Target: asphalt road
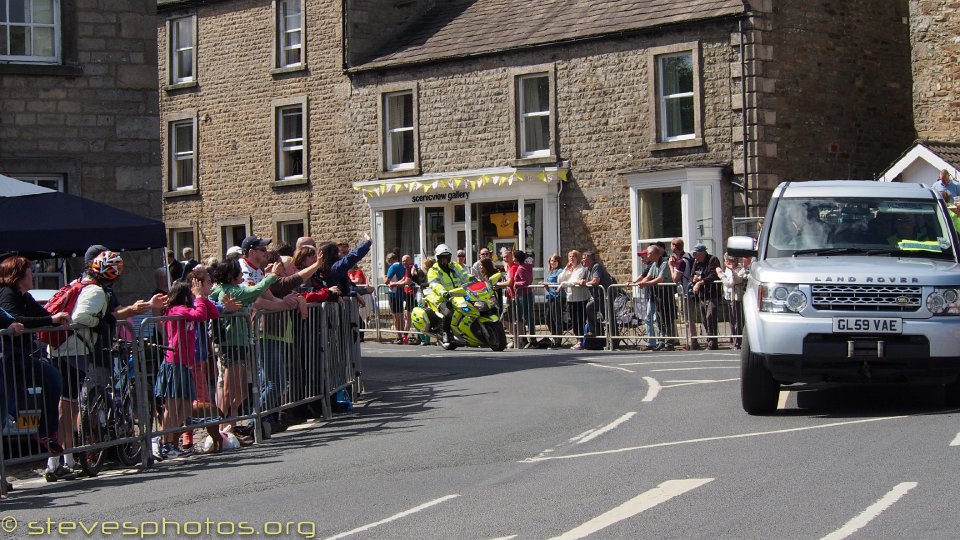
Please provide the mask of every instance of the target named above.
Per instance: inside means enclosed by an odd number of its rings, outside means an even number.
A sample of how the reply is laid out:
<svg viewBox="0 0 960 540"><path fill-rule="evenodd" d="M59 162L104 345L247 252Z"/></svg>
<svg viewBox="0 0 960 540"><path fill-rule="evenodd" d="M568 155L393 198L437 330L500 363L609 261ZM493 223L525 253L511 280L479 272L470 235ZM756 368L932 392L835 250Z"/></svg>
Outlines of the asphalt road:
<svg viewBox="0 0 960 540"><path fill-rule="evenodd" d="M0 505L0 526L13 538L75 524L77 531L62 537L87 538L79 527L94 528L91 537L121 537L121 531L160 538L164 519L168 538L229 538L233 537L442 539L549 538L956 538L960 525L957 509L960 445L958 410L940 407L937 389L848 389L783 394L783 410L766 417L749 417L739 408L739 356L733 351L652 353L561 351L443 351L436 347L364 345L364 371L368 392L352 413L330 421L298 426L258 447L161 463L146 473L114 472L97 478L47 484L41 480L17 482L16 492ZM120 532L99 527L117 521Z"/></svg>

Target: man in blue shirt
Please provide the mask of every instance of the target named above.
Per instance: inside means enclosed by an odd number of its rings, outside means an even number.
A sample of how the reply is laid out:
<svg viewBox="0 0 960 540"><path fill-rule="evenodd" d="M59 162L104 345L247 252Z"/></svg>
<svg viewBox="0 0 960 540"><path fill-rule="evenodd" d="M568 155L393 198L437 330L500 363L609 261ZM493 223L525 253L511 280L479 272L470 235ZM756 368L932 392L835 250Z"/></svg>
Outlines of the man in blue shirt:
<svg viewBox="0 0 960 540"><path fill-rule="evenodd" d="M960 184L951 181L950 173L944 168L940 173L938 181L932 186L935 191L937 191L946 203L959 202L954 200L956 197L960 197Z"/></svg>

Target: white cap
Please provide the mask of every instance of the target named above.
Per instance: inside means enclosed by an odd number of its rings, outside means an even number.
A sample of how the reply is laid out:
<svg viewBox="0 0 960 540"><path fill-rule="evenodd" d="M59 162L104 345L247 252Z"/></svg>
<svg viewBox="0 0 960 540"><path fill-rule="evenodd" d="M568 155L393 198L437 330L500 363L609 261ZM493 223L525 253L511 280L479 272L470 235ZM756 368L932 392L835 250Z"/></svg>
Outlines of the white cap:
<svg viewBox="0 0 960 540"><path fill-rule="evenodd" d="M227 257L233 254L243 255L241 254L243 254L242 248L238 246L233 246L229 248L228 248L226 252Z"/></svg>

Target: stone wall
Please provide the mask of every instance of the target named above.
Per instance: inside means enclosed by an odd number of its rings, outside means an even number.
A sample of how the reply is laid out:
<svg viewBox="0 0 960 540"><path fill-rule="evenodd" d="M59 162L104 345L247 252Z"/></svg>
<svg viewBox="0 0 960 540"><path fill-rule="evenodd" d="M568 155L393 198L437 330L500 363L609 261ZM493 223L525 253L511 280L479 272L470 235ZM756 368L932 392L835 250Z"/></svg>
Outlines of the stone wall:
<svg viewBox="0 0 960 540"><path fill-rule="evenodd" d="M914 120L918 138L942 141L960 141L960 2L953 0L910 0L910 38L912 49L913 75Z"/></svg>
<svg viewBox="0 0 960 540"><path fill-rule="evenodd" d="M914 137L911 115L909 42L906 0L863 0L838 3L825 0L804 2L762 0L755 3L757 34L751 57L756 63L756 91L758 144L754 150L763 188L772 188L781 180L837 179L872 179L889 165L910 143Z"/></svg>
<svg viewBox="0 0 960 540"><path fill-rule="evenodd" d="M20 174L59 174L65 178L67 192L149 217L160 218L160 151L157 89L156 2L148 0L130 0L122 2L79 1L63 3L63 66L37 66L3 65L0 82L0 171L12 176ZM127 272L118 289L126 300L153 289L150 257L132 255L128 257ZM101 239L91 238L90 243L100 243Z"/></svg>

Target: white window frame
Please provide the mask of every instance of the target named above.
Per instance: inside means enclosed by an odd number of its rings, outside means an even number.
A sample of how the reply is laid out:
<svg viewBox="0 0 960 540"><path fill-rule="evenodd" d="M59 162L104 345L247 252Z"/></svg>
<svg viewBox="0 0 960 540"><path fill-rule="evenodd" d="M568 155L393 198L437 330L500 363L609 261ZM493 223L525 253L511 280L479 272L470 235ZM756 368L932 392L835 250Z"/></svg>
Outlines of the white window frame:
<svg viewBox="0 0 960 540"><path fill-rule="evenodd" d="M59 174L18 174L14 177L19 180L41 187L45 187L51 189L61 192L65 191L65 187L64 176ZM56 187L49 186L48 183L54 183Z"/></svg>
<svg viewBox="0 0 960 540"><path fill-rule="evenodd" d="M194 259L199 260L201 254L196 241L197 240L196 231L193 227L183 227L179 228L172 228L168 229L168 235L170 247L174 252L175 257L179 259L182 255L182 249L185 247L191 247L194 252ZM190 242L188 245L180 242L180 235L190 234Z"/></svg>
<svg viewBox="0 0 960 540"><path fill-rule="evenodd" d="M535 74L524 75L517 78L517 108L520 148L520 157L524 158L550 156L552 153L550 126L549 120L551 113L550 93L549 89L551 83L549 73L537 73ZM548 88L547 109L544 111L538 111L525 113L525 97L524 86L526 82L541 78L547 81ZM546 143L546 148L532 150L528 150L526 136L526 124L528 120L543 118L544 117L548 118L548 137Z"/></svg>
<svg viewBox="0 0 960 540"><path fill-rule="evenodd" d="M303 0L276 0L277 27L276 36L276 67L281 68L289 68L302 66L305 62L304 37L304 5ZM287 63L286 58L289 50L299 50L299 61ZM288 15L290 7L295 7L299 14L296 24L287 25L291 22ZM294 46L287 46L286 36L295 34L298 38L298 44Z"/></svg>
<svg viewBox="0 0 960 540"><path fill-rule="evenodd" d="M197 185L197 125L195 117L171 120L168 124L169 163L168 182L168 191L173 192L188 190L195 190ZM190 129L190 151L177 152L178 132L177 128L189 125ZM179 174L179 163L189 160L192 179L191 184L179 186L180 181Z"/></svg>
<svg viewBox="0 0 960 540"><path fill-rule="evenodd" d="M197 25L196 14L168 19L167 23L169 52L168 57L168 63L169 83L172 85L192 83L196 82L197 78ZM180 75L180 51L189 51L191 60L191 72L187 75ZM191 32L191 38L188 44L181 41L180 23L189 25Z"/></svg>
<svg viewBox="0 0 960 540"><path fill-rule="evenodd" d="M384 161L387 171L407 170L415 168L417 159L416 144L416 106L415 95L412 90L402 90L402 91L383 93L383 98L384 123L383 127L384 133ZM390 106L391 99L398 96L407 96L411 101L410 125L406 125L396 128L391 128L391 122L394 112ZM412 152L413 160L409 162L393 163L392 158L394 146L393 136L397 134L404 134L408 132L412 133Z"/></svg>
<svg viewBox="0 0 960 540"><path fill-rule="evenodd" d="M660 140L666 142L688 140L696 138L697 134L696 118L691 132L674 136L670 136L668 132L668 106L671 102L689 99L695 111L696 105L696 79L698 75L696 71L697 65L694 59L694 51L690 50L656 56L657 82L657 91L660 123L659 121ZM691 84L691 91L672 94L665 94L664 83L667 78L665 71L666 60L680 57L690 57L692 79Z"/></svg>
<svg viewBox="0 0 960 540"><path fill-rule="evenodd" d="M304 107L300 104L276 108L277 130L276 136L277 144L277 180L294 180L304 178L307 160L305 139L306 127L306 118ZM299 116L300 138L283 139L287 122L297 122L292 118L295 114ZM297 151L301 151L301 169L299 173L293 173L287 170L288 154Z"/></svg>
<svg viewBox="0 0 960 540"><path fill-rule="evenodd" d="M0 39L4 43L7 54L0 55L0 61L21 64L61 64L62 38L61 12L60 0L52 0L52 23L37 23L32 21L33 5L36 0L26 0L25 10L28 21L12 23L9 20L9 4L11 0L0 0L0 5L4 5L4 11L7 15L4 20L0 20ZM30 48L32 53L34 46L35 29L51 29L53 36L53 54L48 56L40 56L32 54L22 55L15 55L9 54L10 48L10 35L11 27L28 27L31 38Z"/></svg>

